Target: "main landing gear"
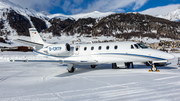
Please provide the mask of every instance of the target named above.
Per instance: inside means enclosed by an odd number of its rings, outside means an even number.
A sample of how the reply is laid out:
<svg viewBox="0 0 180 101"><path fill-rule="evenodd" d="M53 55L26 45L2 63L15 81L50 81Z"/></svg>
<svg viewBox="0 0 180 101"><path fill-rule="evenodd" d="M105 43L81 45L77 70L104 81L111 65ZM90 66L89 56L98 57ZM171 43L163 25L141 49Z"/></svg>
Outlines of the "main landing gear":
<svg viewBox="0 0 180 101"><path fill-rule="evenodd" d="M73 73L75 71L75 67L73 67L69 70L68 71L69 73Z"/></svg>
<svg viewBox="0 0 180 101"><path fill-rule="evenodd" d="M76 69L74 64L68 64L68 68L67 69L69 73L73 73ZM98 65L91 65L91 68L94 68Z"/></svg>
<svg viewBox="0 0 180 101"><path fill-rule="evenodd" d="M75 69L75 65L71 64L68 64L68 68L67 69L69 73L73 73L74 72L76 68Z"/></svg>
<svg viewBox="0 0 180 101"><path fill-rule="evenodd" d="M98 65L91 65L91 68L94 68Z"/></svg>
<svg viewBox="0 0 180 101"><path fill-rule="evenodd" d="M116 63L112 63L112 69L118 69L119 67L118 68Z"/></svg>
<svg viewBox="0 0 180 101"><path fill-rule="evenodd" d="M133 69L134 67L133 62L127 62L125 63L124 63L126 68L130 68L130 64Z"/></svg>
<svg viewBox="0 0 180 101"><path fill-rule="evenodd" d="M125 66L125 68L130 68L130 67L134 68L133 62L128 62L121 64L120 67L119 67L117 63L112 63L112 69L117 69L121 68L121 66Z"/></svg>

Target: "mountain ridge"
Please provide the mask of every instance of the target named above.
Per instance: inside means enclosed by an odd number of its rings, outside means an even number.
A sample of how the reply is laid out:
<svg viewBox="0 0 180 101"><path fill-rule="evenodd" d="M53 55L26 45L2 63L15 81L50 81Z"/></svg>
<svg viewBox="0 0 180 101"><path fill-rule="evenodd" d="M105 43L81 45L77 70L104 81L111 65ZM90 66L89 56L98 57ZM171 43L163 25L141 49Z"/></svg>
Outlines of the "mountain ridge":
<svg viewBox="0 0 180 101"><path fill-rule="evenodd" d="M37 12L34 10L21 7L7 0L1 0L0 3L0 34L1 36L6 35L12 34L29 36L28 28L35 27L38 31L39 32L47 33L51 33L55 36L68 35L72 35L76 34L88 36L98 36L102 35L106 36L110 36L127 39L133 37L149 37L154 38L165 37L169 38L178 39L180 38L180 23L167 20L163 18L158 18L153 16L137 13L120 13L108 12L104 13L96 11L88 13L77 14L75 15L54 14L50 15L45 13L46 12Z"/></svg>
<svg viewBox="0 0 180 101"><path fill-rule="evenodd" d="M166 15L165 14L165 18L172 21L176 21L180 20L180 6L179 8L171 12Z"/></svg>

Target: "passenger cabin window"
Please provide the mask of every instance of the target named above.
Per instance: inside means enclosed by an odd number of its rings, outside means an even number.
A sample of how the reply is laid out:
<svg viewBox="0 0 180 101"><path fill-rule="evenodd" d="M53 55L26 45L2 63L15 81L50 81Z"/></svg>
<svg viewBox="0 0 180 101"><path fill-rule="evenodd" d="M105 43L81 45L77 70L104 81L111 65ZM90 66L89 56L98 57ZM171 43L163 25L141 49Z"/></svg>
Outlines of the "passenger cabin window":
<svg viewBox="0 0 180 101"><path fill-rule="evenodd" d="M134 49L134 47L135 46L131 45L131 49Z"/></svg>
<svg viewBox="0 0 180 101"><path fill-rule="evenodd" d="M100 51L102 47L100 46L98 48Z"/></svg>
<svg viewBox="0 0 180 101"><path fill-rule="evenodd" d="M91 50L94 50L94 47L91 47Z"/></svg>
<svg viewBox="0 0 180 101"><path fill-rule="evenodd" d="M136 44L133 45L138 49L139 49L139 46Z"/></svg>
<svg viewBox="0 0 180 101"><path fill-rule="evenodd" d="M87 47L84 47L84 51L88 50L87 49Z"/></svg>
<svg viewBox="0 0 180 101"><path fill-rule="evenodd" d="M77 52L79 48L77 46L76 50Z"/></svg>
<svg viewBox="0 0 180 101"><path fill-rule="evenodd" d="M109 50L109 46L107 46L106 49Z"/></svg>
<svg viewBox="0 0 180 101"><path fill-rule="evenodd" d="M137 45L138 45L143 49L149 48L148 47L141 43L137 43Z"/></svg>
<svg viewBox="0 0 180 101"><path fill-rule="evenodd" d="M115 47L114 45L114 49L117 49L118 48L117 44Z"/></svg>

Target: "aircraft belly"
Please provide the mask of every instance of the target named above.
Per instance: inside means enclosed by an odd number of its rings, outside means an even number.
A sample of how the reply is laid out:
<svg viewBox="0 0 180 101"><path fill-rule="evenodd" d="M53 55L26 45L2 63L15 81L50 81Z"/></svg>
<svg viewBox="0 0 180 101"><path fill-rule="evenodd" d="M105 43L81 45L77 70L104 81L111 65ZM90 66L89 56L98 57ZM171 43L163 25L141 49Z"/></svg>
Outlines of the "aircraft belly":
<svg viewBox="0 0 180 101"><path fill-rule="evenodd" d="M125 55L95 55L93 56L94 60L98 61L98 63L112 63L127 62L131 62L146 61L152 61L153 59L146 57L137 56Z"/></svg>
<svg viewBox="0 0 180 101"><path fill-rule="evenodd" d="M92 56L88 55L89 56L78 56L70 57L63 60L66 61L74 61L73 64L80 64L78 65L85 64L96 64L96 60L95 62L93 58L92 57Z"/></svg>

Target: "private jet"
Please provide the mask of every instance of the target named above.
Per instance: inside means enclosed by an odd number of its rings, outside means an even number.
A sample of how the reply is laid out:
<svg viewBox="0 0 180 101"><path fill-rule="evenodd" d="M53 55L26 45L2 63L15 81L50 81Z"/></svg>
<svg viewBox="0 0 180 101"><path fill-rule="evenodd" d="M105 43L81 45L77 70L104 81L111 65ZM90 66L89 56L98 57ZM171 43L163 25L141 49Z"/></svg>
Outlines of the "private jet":
<svg viewBox="0 0 180 101"><path fill-rule="evenodd" d="M55 62L65 64L67 64L67 69L69 73L72 73L76 70L75 65L89 65L93 68L94 68L98 65L103 64L112 64L112 68L114 69L119 67L123 65L124 66L130 65L131 63L136 62L144 62L149 63L152 67L150 71L158 71L154 64L158 61L164 61L175 58L174 57L174 56L168 53L153 49L149 48L143 44L142 43L132 42L113 42L101 43L81 44L71 44L71 45L67 43L63 44L49 44L44 42L35 28L30 28L29 31L30 33L31 41L24 40L20 39L16 39L15 41L23 43L33 47L35 53L52 58L49 60L12 60L15 62Z"/></svg>

